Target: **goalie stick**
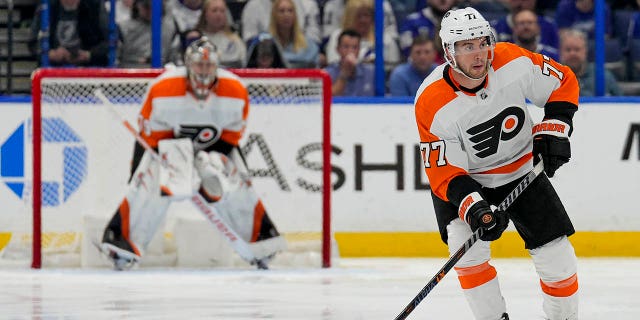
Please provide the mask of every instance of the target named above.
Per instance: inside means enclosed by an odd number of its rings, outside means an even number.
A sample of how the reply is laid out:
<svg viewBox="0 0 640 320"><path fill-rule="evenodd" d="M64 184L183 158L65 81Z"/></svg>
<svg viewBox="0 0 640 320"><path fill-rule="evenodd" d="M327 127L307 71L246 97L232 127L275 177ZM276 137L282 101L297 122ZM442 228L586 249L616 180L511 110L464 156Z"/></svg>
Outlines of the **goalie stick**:
<svg viewBox="0 0 640 320"><path fill-rule="evenodd" d="M444 277L462 257L465 253L469 251L474 244L480 239L484 232L484 228L478 228L472 235L450 258L445 264L430 280L423 288L394 320L401 320L406 319L409 315L430 292ZM543 161L541 159L538 164L527 174L499 205L496 210L504 212L544 169Z"/></svg>
<svg viewBox="0 0 640 320"><path fill-rule="evenodd" d="M219 232L228 242L232 246L239 256L252 265L256 265L260 269L268 269L267 261L272 257L269 256L261 257L257 257L251 249L248 243L239 236L222 218L215 208L206 205L207 201L198 193L188 198L192 203ZM104 94L100 89L96 89L94 93L99 100L103 103L112 114L133 136L140 145L150 154L152 158L164 166L168 165L161 157L140 135L130 122L116 110L115 106Z"/></svg>

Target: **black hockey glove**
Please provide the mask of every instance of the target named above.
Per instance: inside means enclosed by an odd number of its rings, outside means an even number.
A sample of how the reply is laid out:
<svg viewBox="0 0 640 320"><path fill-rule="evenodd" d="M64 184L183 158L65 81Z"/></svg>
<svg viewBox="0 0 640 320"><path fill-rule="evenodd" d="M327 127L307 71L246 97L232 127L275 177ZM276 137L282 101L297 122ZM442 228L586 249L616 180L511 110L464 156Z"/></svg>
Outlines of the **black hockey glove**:
<svg viewBox="0 0 640 320"><path fill-rule="evenodd" d="M540 161L540 155L544 163L544 170L548 177L553 177L558 168L569 161L571 156L570 143L568 137L568 133L570 129L570 125L558 120L548 120L534 126L533 154L534 156L534 165Z"/></svg>
<svg viewBox="0 0 640 320"><path fill-rule="evenodd" d="M535 166L540 160L539 155L541 155L544 163L544 170L548 177L553 177L558 168L569 161L571 156L570 143L568 138L563 138L547 135L540 135L534 138L533 146L534 164Z"/></svg>
<svg viewBox="0 0 640 320"><path fill-rule="evenodd" d="M505 213L498 211L494 212L490 207L487 201L481 198L479 194L474 192L463 199L463 201L460 206L460 215L470 226L474 232L479 228L484 228L484 233L480 239L486 241L493 241L499 238L508 225L508 219Z"/></svg>

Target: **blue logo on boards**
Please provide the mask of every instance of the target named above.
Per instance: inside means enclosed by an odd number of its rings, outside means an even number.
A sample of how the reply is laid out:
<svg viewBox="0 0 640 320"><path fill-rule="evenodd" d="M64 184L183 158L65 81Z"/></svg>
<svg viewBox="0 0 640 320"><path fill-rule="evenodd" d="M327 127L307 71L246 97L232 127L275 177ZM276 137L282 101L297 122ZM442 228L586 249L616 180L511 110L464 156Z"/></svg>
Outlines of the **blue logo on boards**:
<svg viewBox="0 0 640 320"><path fill-rule="evenodd" d="M87 175L87 148L76 132L61 119L61 118L42 118L42 205L53 207L66 202L69 198L79 187ZM17 129L8 137L0 147L0 179L22 200L31 193L31 170L27 171L27 166L31 166L31 149L31 120L27 120L19 125ZM29 172L28 176L24 172Z"/></svg>

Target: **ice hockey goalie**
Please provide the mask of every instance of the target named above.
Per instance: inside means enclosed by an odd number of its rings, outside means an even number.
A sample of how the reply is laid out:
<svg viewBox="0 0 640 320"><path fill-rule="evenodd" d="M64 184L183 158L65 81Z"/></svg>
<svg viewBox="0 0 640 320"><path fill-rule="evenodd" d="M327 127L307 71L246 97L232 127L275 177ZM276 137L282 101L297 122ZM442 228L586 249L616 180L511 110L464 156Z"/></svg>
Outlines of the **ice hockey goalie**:
<svg viewBox="0 0 640 320"><path fill-rule="evenodd" d="M247 90L236 76L229 72L218 68L218 59L215 46L204 36L190 45L185 52L185 67L169 69L159 76L150 86L144 100L139 116L139 137L134 149L132 172L126 194L104 231L99 248L112 259L115 269L127 269L143 258L145 250L165 217L171 202L189 200L213 223L212 232L222 231L242 258L264 269L268 260L285 247L285 243L267 214L262 203L252 188L246 166L237 144L242 137L249 112L249 102Z"/></svg>

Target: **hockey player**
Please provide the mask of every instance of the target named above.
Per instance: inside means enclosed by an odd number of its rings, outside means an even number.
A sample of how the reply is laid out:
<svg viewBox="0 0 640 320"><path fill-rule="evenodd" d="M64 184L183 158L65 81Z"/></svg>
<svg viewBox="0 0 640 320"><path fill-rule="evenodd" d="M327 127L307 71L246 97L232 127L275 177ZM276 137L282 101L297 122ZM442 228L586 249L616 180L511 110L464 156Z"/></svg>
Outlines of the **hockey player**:
<svg viewBox="0 0 640 320"><path fill-rule="evenodd" d="M431 185L433 202L441 237L452 255L479 227L486 230L482 238L455 265L463 292L476 319L508 319L505 301L502 296L495 268L490 265L490 242L499 238L511 219L529 252L539 276L543 297L543 310L549 320L578 319L578 303L577 258L567 237L575 232L571 222L549 179L571 157L569 139L573 129L572 118L577 108L579 89L577 79L570 69L540 54L533 53L509 43L495 43L495 37L489 23L472 7L447 12L442 21L440 34L447 61L429 75L418 90L415 100L415 112L426 172ZM492 210L533 167L541 157L547 176L540 174L505 213ZM541 124L535 124L526 106L526 99L545 110Z"/></svg>
<svg viewBox="0 0 640 320"><path fill-rule="evenodd" d="M243 183L239 173L245 166L237 146L243 134L249 111L249 100L247 90L237 77L228 71L218 69L218 57L214 46L205 36L189 45L185 52L185 66L167 70L150 85L139 115L140 137L161 156L160 162L138 142L134 147L132 174L126 195L105 229L102 240L101 249L111 257L117 270L127 268L139 260L164 217L171 202L191 197L196 193L200 195L202 200L196 203L196 207L211 205L225 217L228 224L248 243L279 236L255 193L251 193L249 183Z"/></svg>

